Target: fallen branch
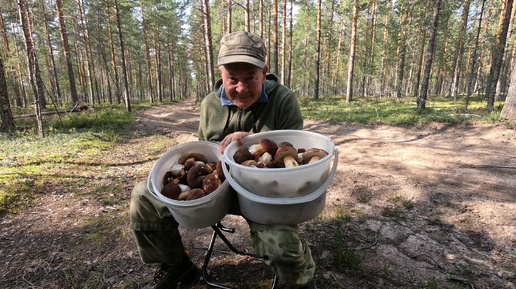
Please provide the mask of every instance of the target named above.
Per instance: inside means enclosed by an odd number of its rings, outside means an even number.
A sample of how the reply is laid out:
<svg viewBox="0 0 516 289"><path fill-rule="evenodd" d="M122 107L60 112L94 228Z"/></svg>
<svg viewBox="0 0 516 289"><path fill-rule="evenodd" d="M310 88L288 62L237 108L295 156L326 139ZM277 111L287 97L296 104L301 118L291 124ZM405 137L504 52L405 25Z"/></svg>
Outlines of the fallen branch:
<svg viewBox="0 0 516 289"><path fill-rule="evenodd" d="M79 112L84 111L89 109L90 108L86 105L81 105L77 106L73 107L75 108L70 109L53 111L41 112L41 115L49 115L63 113ZM26 114L22 115L17 115L13 116L14 119L19 118L27 118L36 117L36 114Z"/></svg>

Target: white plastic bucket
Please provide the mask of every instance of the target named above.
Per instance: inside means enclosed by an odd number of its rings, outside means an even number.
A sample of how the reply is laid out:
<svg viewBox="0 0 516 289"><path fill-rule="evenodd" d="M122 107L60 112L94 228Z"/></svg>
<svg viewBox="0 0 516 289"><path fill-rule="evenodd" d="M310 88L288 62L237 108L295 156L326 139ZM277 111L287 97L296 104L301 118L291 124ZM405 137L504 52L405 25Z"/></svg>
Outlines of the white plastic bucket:
<svg viewBox="0 0 516 289"><path fill-rule="evenodd" d="M301 197L312 193L319 188L327 180L330 169L330 164L335 147L331 139L325 136L314 132L298 130L278 130L253 134L244 138L244 144L239 146L234 142L227 146L224 153L224 161L231 167L230 172L232 177L242 188L259 196L275 198L292 197ZM274 141L278 144L284 141L288 141L296 148L302 148L306 149L317 148L326 150L329 154L325 157L318 161L313 163L289 168L277 168L271 169L247 167L239 164L234 161L233 156L237 150L243 147L248 147L253 144L258 144L261 138L268 138Z"/></svg>
<svg viewBox="0 0 516 289"><path fill-rule="evenodd" d="M300 197L272 198L260 196L248 191L240 185L231 175L224 162L222 166L227 182L236 190L242 215L253 221L262 224L298 224L313 219L323 211L325 207L326 193L336 173L338 158L338 150L335 148L333 152L335 157L331 171L325 181L315 190L311 193Z"/></svg>
<svg viewBox="0 0 516 289"><path fill-rule="evenodd" d="M205 155L208 160L215 162L222 159L222 155L217 144L205 141L193 141L180 144L172 148L163 154L156 162L152 168L147 180L147 188L155 197L164 202L177 222L182 225L189 228L203 228L213 225L222 219L228 213L231 203L232 190L227 181L223 182L219 188L207 196L195 200L185 201L180 201L171 199L165 196L160 193L163 187L162 180L164 175L178 160L181 155L192 152L196 152Z"/></svg>

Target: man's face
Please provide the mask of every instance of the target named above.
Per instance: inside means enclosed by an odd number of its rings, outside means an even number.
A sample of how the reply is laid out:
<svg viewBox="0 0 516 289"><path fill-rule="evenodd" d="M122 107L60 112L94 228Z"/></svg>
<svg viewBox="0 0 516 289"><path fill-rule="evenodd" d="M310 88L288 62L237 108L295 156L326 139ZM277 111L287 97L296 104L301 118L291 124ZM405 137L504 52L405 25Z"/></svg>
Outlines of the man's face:
<svg viewBox="0 0 516 289"><path fill-rule="evenodd" d="M241 108L247 108L258 100L262 92L262 87L265 82L265 79L267 71L267 66L260 68L247 63L232 63L218 67L221 74L223 83L225 87L225 92L229 99L237 106Z"/></svg>

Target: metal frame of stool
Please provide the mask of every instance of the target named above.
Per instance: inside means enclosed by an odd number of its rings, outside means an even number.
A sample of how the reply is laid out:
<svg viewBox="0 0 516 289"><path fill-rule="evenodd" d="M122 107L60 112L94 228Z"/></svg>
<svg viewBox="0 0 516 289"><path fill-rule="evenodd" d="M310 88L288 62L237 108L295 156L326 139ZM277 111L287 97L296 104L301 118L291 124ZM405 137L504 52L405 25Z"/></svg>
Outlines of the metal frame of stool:
<svg viewBox="0 0 516 289"><path fill-rule="evenodd" d="M211 226L214 231L209 245L205 255L204 263L202 267L202 278L209 286L218 288L227 289L235 289L237 288L230 287L210 281L207 276L207 268L213 251L216 238L218 235L230 250L237 254L242 255L250 256L256 258L260 258L252 253L244 252L237 249L233 246L223 233L222 231L232 233L236 232L234 228L229 228L225 227L219 222ZM272 289L276 288L278 283L278 279L275 274L271 288Z"/></svg>

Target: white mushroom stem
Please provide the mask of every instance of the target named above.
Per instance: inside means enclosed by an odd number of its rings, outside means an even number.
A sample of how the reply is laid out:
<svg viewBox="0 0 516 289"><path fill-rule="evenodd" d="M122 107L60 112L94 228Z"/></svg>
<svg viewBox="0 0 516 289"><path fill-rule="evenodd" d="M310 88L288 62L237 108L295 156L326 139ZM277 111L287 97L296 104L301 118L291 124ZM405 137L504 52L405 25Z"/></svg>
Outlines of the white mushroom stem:
<svg viewBox="0 0 516 289"><path fill-rule="evenodd" d="M292 155L285 155L283 159L283 160L285 167L295 167L300 165L298 163Z"/></svg>
<svg viewBox="0 0 516 289"><path fill-rule="evenodd" d="M266 152L262 154L259 159L259 162L266 164L270 163L271 161L272 163L272 159L273 159L271 154L267 152Z"/></svg>
<svg viewBox="0 0 516 289"><path fill-rule="evenodd" d="M323 157L316 155L318 156L314 156L309 160L308 164L309 162L309 164L317 161L321 159Z"/></svg>
<svg viewBox="0 0 516 289"><path fill-rule="evenodd" d="M261 144L254 144L249 147L249 151L252 155L253 154L257 153L256 154L260 155L265 152L265 150L262 146Z"/></svg>

